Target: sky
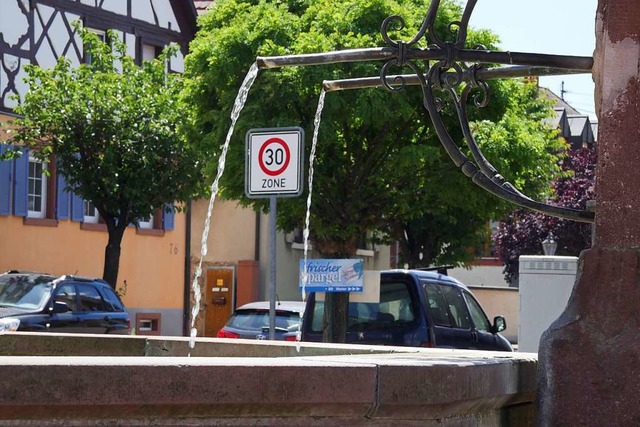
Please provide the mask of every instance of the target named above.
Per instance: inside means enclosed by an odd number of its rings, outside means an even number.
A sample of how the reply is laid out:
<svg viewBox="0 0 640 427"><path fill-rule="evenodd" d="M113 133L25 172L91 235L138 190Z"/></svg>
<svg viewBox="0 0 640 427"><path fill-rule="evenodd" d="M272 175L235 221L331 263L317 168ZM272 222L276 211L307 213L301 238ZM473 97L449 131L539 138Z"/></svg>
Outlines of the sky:
<svg viewBox="0 0 640 427"><path fill-rule="evenodd" d="M500 50L507 51L582 56L592 56L595 48L595 13L598 0L478 0L471 17L470 26L474 28L487 28L501 38ZM578 111L595 119L594 95L594 84L590 74L541 77L540 86L546 87L559 96L564 80L564 100Z"/></svg>

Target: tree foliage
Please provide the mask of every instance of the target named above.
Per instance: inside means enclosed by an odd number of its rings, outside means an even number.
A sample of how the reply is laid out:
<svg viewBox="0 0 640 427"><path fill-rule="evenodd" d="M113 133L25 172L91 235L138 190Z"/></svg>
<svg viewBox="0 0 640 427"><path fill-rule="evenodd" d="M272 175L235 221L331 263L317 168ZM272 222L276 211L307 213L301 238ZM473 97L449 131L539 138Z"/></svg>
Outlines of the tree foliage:
<svg viewBox="0 0 640 427"><path fill-rule="evenodd" d="M23 117L15 120L14 142L31 148L40 159L55 162L59 172L66 177L67 188L94 204L107 226L109 238L105 253L104 279L115 287L117 279L121 241L127 226L148 218L158 209L177 209L173 204L187 201L201 185L202 176L195 149L187 143L181 131L187 115L179 96L183 87L180 76L166 73L166 62L176 47L167 48L157 59L138 66L126 53L126 47L112 31L108 33L110 44L100 41L95 35L76 25L84 43L86 55L91 61L74 68L68 59L61 57L53 68L46 69L33 65L26 66L29 89L22 104L14 110Z"/></svg>
<svg viewBox="0 0 640 427"><path fill-rule="evenodd" d="M556 255L564 255L577 256L583 250L589 248L591 244L591 225L583 223L552 217L543 214L522 209L518 209L510 213L501 223L495 237L495 243L498 255L505 266L505 278L512 286L518 283L519 255L537 255L543 253L541 243L551 232L558 244ZM595 147L592 146L571 151L561 164L565 174L553 183L553 194L549 201L551 204L579 209L586 209L588 200L594 200L596 153Z"/></svg>
<svg viewBox="0 0 640 427"><path fill-rule="evenodd" d="M332 258L348 258L354 256L365 235L382 242L405 239L416 243L403 248L415 260L428 264L445 258L461 262L469 242L475 242L478 230L473 227L492 217L504 207L498 200L475 187L446 157L422 103L421 91L413 87L392 95L380 87L360 90L330 93L326 96L315 157L311 209L310 237L321 256ZM218 0L213 9L200 20L201 28L186 60L187 98L192 104L193 137L212 160L209 173L213 176L229 124L231 109L241 83L256 57L324 52L384 45L379 26L390 15L401 15L407 24L390 35L399 40L410 40L420 27L426 11L422 0L358 0L343 2L328 0L287 0L279 2L263 0ZM313 124L323 80L379 76L382 63L360 62L274 69L261 72L249 94L245 108L238 120L227 158L227 170L221 182L221 196L263 210L268 210L266 200L246 199L244 192L244 134L251 128L301 126L309 136L313 134ZM500 126L494 124L509 109L509 101L517 99L524 101L533 118L524 115L521 120L536 120L545 108L542 101L526 98L527 88L522 82L493 82L491 86L495 98L489 108L469 112L479 131L499 134L502 140L490 148L496 155L511 153L518 159L498 158L494 161L508 179L526 184L524 190L535 195L545 191L548 185L547 179L528 180L544 168L551 176L556 166L557 139L524 132L517 134L517 150L511 150L511 135L500 134ZM348 294L336 293L325 304L325 315L331 327L325 328L324 339L345 340ZM281 199L278 203L277 221L279 229L287 231L303 227L307 197ZM449 24L460 19L462 7L453 0L441 1L435 29L443 40L452 40ZM454 107L444 102L442 114L455 141L463 141ZM491 49L498 39L487 31L469 31L468 47L482 44ZM533 147L519 140L525 135ZM533 161L532 154L545 153ZM519 95L511 98L514 87ZM407 73L399 69L392 72Z"/></svg>
<svg viewBox="0 0 640 427"><path fill-rule="evenodd" d="M478 254L469 249L480 247L488 238L486 224L489 219L503 216L512 206L489 195L468 181L439 151L440 157L431 158L432 162L424 170L429 172L415 177L414 182L419 183L410 210L390 217L389 227L396 230L391 234L400 242L402 261L412 267L425 267L431 265L459 264L476 258ZM559 168L553 164L558 161L558 152L562 152L563 144L556 136L557 132L546 125L544 120L549 114L548 104L537 96L536 84L524 84L518 81L505 81L494 88L493 101L504 109L504 113L494 121L480 119L473 124L476 139L485 154L492 162L512 183L535 197L543 197L548 191L547 183L551 177L556 176Z"/></svg>
<svg viewBox="0 0 640 427"><path fill-rule="evenodd" d="M506 208L496 198L483 192L454 167L442 149L423 106L420 90L409 88L400 94L391 94L380 88L328 93L323 112L316 155L311 220L311 237L322 256L347 257L354 255L363 234L373 234L383 241L401 240L413 266L437 262L461 262L469 258L467 248L475 243L485 222ZM365 0L345 2L292 0L281 2L261 1L221 0L200 21L201 29L187 58L188 98L192 103L194 134L212 160L211 169L216 167L221 144L228 129L230 112L241 81L257 56L287 55L366 47L383 46L380 23L390 15L401 15L408 24L392 36L408 41L418 29L425 12L424 2L415 0ZM506 177L534 196L542 194L548 189L548 177L555 173L559 142L539 121L549 110L544 101L536 98L534 86L518 81L491 83L493 100L487 109L470 113L487 154ZM261 72L249 95L247 104L239 119L227 160L227 171L222 180L221 196L238 200L257 209L267 209L265 200L248 200L244 195L244 133L251 128L291 126L303 126L307 135L312 135L314 117L322 80L378 76L381 64L366 62L276 69ZM306 197L278 201L278 227L287 231L303 225ZM461 8L455 1L443 1L435 30L445 35L449 23L459 19ZM489 47L495 46L497 38L487 31L471 31L468 39L469 47L481 43ZM443 114L455 139L463 141L452 106L444 104Z"/></svg>

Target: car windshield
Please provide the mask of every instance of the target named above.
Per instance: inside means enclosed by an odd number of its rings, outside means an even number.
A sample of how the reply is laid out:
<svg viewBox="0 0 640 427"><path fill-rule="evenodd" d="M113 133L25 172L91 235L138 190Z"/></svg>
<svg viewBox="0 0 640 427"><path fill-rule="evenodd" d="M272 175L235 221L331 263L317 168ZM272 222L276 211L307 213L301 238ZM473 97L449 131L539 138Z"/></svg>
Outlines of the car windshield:
<svg viewBox="0 0 640 427"><path fill-rule="evenodd" d="M22 274L20 275L0 275L0 307L13 307L23 309L37 309L43 306L50 297L53 286L51 282L54 279L50 276L34 275L30 274L28 275Z"/></svg>
<svg viewBox="0 0 640 427"><path fill-rule="evenodd" d="M229 320L226 326L233 328L247 330L261 330L269 327L269 310L255 309L249 310L238 310ZM284 311L280 310L276 310L275 325L276 329L291 331L297 330L300 321L300 317L299 313Z"/></svg>

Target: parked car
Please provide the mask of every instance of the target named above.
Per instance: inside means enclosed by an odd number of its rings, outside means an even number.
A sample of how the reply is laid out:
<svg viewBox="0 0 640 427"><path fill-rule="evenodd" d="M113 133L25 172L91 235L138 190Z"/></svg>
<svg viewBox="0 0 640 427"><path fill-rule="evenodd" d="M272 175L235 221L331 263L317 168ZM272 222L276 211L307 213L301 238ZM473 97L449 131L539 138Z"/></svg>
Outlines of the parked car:
<svg viewBox="0 0 640 427"><path fill-rule="evenodd" d="M269 317L270 301L260 301L243 305L236 309L223 328L218 332L217 337L224 338L239 338L264 340L269 339ZM301 315L305 307L305 303L300 301L276 301L275 324L275 336L276 340L295 341L300 327Z"/></svg>
<svg viewBox="0 0 640 427"><path fill-rule="evenodd" d="M124 304L106 281L99 279L65 275L61 276L32 272L10 271L0 275L0 331L30 331L45 332L130 334L130 319Z"/></svg>
<svg viewBox="0 0 640 427"><path fill-rule="evenodd" d="M481 306L466 286L452 277L432 271L414 270L389 270L381 272L380 295L380 303L349 302L347 343L424 347L435 347L507 351L513 351L512 346L499 332L506 329L506 322L503 316L496 316L491 324ZM324 310L324 302L317 299L315 293L311 293L307 301L302 330L302 341L322 342L322 330Z"/></svg>

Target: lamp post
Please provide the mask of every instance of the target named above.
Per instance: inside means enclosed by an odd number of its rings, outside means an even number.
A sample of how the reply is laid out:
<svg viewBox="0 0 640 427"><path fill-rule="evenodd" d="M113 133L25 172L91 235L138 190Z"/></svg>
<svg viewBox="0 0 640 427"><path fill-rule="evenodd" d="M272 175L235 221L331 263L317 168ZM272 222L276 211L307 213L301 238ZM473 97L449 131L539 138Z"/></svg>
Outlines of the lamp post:
<svg viewBox="0 0 640 427"><path fill-rule="evenodd" d="M542 245L543 249L545 255L550 256L556 255L555 254L557 247L557 242L555 238L551 232L550 231L546 238L542 241Z"/></svg>

